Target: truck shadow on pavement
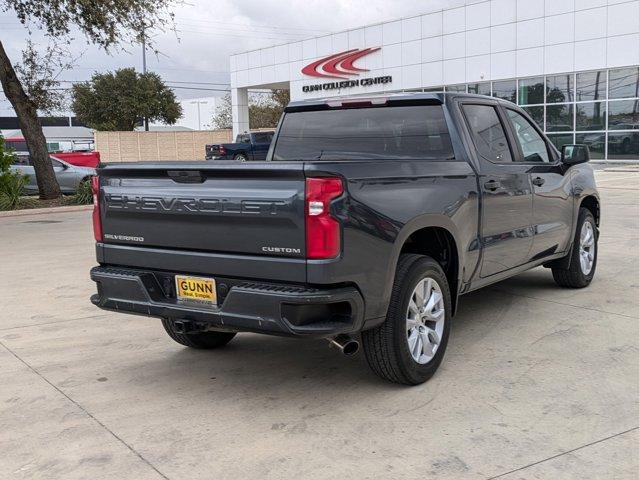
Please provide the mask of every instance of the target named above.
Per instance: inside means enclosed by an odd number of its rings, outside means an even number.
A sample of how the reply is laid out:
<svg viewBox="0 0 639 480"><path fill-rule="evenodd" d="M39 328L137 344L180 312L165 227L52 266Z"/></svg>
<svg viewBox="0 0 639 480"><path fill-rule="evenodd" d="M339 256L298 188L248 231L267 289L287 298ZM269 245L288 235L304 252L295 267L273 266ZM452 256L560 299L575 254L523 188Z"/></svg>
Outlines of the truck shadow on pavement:
<svg viewBox="0 0 639 480"><path fill-rule="evenodd" d="M327 341L319 339L293 339L246 333L241 333L223 349L211 351L193 350L176 346L173 354L166 357L166 369L170 371L164 381L171 382L170 375L186 376L196 382L211 381L229 388L234 384L267 394L270 390L309 384L315 389L320 385L340 390L347 386L368 385L377 390L385 391L405 387L389 383L375 376L369 369L362 349L352 357L343 356L337 349L330 348ZM530 301L501 291L515 282L511 279L492 288L480 290L466 295L461 299L458 312L454 319L446 356L440 370L426 385L436 383L449 375L455 375L454 370L464 368L463 353L472 349L475 344L486 340L504 322L519 322L523 324L530 321L526 316L508 314L518 309L518 305ZM554 285L548 270L539 272L523 274L524 278L517 282L517 288L536 290Z"/></svg>

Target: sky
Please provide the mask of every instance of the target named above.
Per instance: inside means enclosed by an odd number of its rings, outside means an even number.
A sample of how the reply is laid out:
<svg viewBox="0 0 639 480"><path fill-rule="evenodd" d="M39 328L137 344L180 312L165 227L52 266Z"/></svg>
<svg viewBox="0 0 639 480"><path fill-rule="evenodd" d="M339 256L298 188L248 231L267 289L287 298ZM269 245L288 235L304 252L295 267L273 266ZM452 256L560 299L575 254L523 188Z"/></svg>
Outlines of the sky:
<svg viewBox="0 0 639 480"><path fill-rule="evenodd" d="M172 32L163 33L152 29L150 34L161 54L147 53L147 67L161 75L180 99L219 95L229 88L229 54L295 41L328 33L437 10L447 6L452 0L403 1L391 0L226 0L185 0L172 8L175 18L177 34ZM73 69L61 73L59 77L67 88L71 82L88 80L93 73L128 67L142 68L142 48L137 45L129 45L122 49L106 54L96 47L88 44L82 36L78 35L71 46L72 55L78 58ZM18 22L14 12L0 12L0 38L13 62L19 61L27 38L26 29ZM44 46L47 41L36 32L34 39ZM7 109L8 103L3 97L0 101L0 111Z"/></svg>

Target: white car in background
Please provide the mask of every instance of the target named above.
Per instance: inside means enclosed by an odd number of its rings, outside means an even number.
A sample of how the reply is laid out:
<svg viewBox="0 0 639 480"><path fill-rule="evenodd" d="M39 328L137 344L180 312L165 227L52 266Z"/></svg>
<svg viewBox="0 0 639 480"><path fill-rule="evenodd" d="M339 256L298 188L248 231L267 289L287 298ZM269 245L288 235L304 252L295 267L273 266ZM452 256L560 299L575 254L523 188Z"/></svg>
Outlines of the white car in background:
<svg viewBox="0 0 639 480"><path fill-rule="evenodd" d="M50 159L57 180L63 193L73 194L77 192L78 188L83 181L89 180L93 176L97 174L94 168L78 166L73 165L51 155ZM34 167L32 166L28 155L16 155L16 159L11 169L26 175L30 178L25 188L26 194L38 194L38 189Z"/></svg>

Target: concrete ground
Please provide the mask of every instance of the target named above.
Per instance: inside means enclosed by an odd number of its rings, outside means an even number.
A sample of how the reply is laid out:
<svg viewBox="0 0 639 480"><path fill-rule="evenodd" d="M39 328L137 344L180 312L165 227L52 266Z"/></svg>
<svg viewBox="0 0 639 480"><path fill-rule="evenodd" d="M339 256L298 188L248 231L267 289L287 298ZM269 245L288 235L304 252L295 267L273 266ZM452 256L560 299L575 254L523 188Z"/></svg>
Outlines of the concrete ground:
<svg viewBox="0 0 639 480"><path fill-rule="evenodd" d="M0 218L0 479L317 479L321 478L554 479L636 479L639 471L639 266L639 170L619 167L597 173L603 199L603 221L597 277L590 287L581 291L556 288L548 270L540 268L463 298L444 363L432 381L417 387L402 387L379 380L369 371L361 354L351 359L340 356L322 341L300 341L248 334L239 335L226 349L212 352L188 350L171 341L156 320L99 311L87 300L95 289L87 274L94 261L90 212L79 212Z"/></svg>

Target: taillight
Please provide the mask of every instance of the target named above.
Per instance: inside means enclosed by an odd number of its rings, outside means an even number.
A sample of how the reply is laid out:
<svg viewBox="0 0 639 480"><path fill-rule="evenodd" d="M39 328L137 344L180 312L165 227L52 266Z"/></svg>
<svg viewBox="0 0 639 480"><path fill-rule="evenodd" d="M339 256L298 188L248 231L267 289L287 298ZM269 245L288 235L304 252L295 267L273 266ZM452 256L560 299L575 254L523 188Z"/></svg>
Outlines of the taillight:
<svg viewBox="0 0 639 480"><path fill-rule="evenodd" d="M94 236L96 241L101 242L103 237L102 232L102 226L100 212L100 207L99 203L100 199L100 184L98 175L91 178L91 185L93 197L93 224Z"/></svg>
<svg viewBox="0 0 639 480"><path fill-rule="evenodd" d="M224 146L222 145L220 145L219 148L219 155L222 156L226 156L227 154L227 152Z"/></svg>
<svg viewBox="0 0 639 480"><path fill-rule="evenodd" d="M330 202L343 193L343 185L341 179L333 177L323 178L306 178L306 256L310 259L325 259L337 257L341 251L341 235L339 222L330 215Z"/></svg>

